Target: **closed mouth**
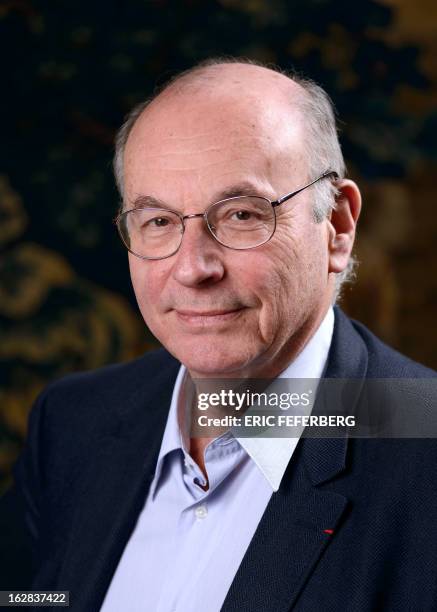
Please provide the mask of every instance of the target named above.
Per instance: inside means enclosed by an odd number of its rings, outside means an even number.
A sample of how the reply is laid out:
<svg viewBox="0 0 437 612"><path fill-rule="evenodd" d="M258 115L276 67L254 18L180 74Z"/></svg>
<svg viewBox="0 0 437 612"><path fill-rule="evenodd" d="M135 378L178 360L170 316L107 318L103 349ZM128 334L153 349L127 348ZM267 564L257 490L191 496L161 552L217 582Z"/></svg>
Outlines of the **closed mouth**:
<svg viewBox="0 0 437 612"><path fill-rule="evenodd" d="M208 311L175 310L177 316L180 321L191 324L205 325L223 322L227 321L237 316L242 312L243 308L238 308L230 310L222 309L216 309Z"/></svg>

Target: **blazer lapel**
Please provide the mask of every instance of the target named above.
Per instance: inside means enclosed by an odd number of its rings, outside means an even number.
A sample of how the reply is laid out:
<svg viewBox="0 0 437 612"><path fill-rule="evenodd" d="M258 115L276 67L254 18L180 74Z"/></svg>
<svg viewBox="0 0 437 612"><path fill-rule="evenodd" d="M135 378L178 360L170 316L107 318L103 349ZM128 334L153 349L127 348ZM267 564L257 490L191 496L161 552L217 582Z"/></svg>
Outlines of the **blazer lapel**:
<svg viewBox="0 0 437 612"><path fill-rule="evenodd" d="M70 590L70 607L71 611L95 610L99 609L123 551L143 506L151 482L153 478L179 364L174 361L171 368L161 373L144 372L146 381L153 376L153 383L135 391L135 399L127 400L128 405L123 407L126 416L118 422L113 434L102 438L92 458L77 505L77 510L64 560L58 580L58 589Z"/></svg>
<svg viewBox="0 0 437 612"><path fill-rule="evenodd" d="M333 536L330 532L336 530L347 505L346 497L327 491L320 491L313 487L305 471L305 461L301 461L306 445L315 440L304 440L302 445L295 451L300 457L295 456L290 463L279 491L273 494L252 541L232 584L221 612L261 610L265 612L286 612L290 609ZM336 454L338 461L343 453L340 442L344 444L345 440L335 440L335 445L330 450ZM324 456L329 450L325 447Z"/></svg>
<svg viewBox="0 0 437 612"><path fill-rule="evenodd" d="M261 610L265 612L287 612L294 606L300 593L335 535L347 519L348 500L342 495L321 486L337 477L346 468L348 438L307 438L300 441L287 469L278 492L273 494L224 602L222 612ZM339 310L335 309L335 328L325 378L364 378L367 370L367 350L362 340L349 321Z"/></svg>

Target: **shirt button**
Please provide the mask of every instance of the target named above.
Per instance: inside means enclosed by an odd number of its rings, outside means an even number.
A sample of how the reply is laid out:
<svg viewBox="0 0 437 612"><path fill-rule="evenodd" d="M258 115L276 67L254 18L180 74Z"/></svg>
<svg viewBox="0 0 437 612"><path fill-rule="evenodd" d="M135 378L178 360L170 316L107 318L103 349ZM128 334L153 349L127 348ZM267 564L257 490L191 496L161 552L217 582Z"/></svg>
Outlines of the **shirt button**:
<svg viewBox="0 0 437 612"><path fill-rule="evenodd" d="M195 512L196 518L200 519L204 519L207 515L208 511L207 512L207 508L205 505L201 505L201 506L196 507Z"/></svg>

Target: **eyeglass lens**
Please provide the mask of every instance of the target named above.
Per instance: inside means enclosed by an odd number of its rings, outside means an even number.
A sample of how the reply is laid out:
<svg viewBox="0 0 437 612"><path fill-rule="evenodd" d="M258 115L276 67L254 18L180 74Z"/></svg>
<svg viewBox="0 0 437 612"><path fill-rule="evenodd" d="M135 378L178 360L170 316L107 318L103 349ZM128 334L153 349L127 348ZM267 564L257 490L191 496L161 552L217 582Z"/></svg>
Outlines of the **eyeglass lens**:
<svg viewBox="0 0 437 612"><path fill-rule="evenodd" d="M261 197L243 196L224 200L212 205L207 211L206 216L209 230L218 241L225 246L235 249L244 249L253 248L267 242L274 233L276 220L274 210L269 200ZM121 215L119 223L119 230L124 243L131 252L141 257L154 259L168 257L177 251L181 243L184 229L182 220L177 213L165 209L145 208L129 210Z"/></svg>

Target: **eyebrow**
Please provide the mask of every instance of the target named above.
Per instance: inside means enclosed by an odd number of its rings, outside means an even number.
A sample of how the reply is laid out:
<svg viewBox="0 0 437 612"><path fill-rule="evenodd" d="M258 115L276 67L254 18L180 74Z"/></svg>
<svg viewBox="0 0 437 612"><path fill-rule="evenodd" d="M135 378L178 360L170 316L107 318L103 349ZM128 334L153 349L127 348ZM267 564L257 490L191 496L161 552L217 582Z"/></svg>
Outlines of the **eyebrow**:
<svg viewBox="0 0 437 612"><path fill-rule="evenodd" d="M214 201L219 201L223 199L241 196L246 196L251 195L263 197L266 197L264 193L261 193L259 189L253 184L247 181L245 181L229 187L224 190L217 195L217 199Z"/></svg>
<svg viewBox="0 0 437 612"><path fill-rule="evenodd" d="M152 196L148 195L138 195L134 200L132 204L132 209L143 208L141 207L162 208L169 208L168 204L161 200Z"/></svg>
<svg viewBox="0 0 437 612"><path fill-rule="evenodd" d="M208 202L207 205L229 198L241 196L246 196L250 195L262 197L266 197L255 185L247 181L243 181L243 182L230 186L221 191L216 194L215 198ZM136 209L144 207L155 208L160 208L172 210L174 208L164 201L150 195L139 195L134 200L130 209Z"/></svg>

